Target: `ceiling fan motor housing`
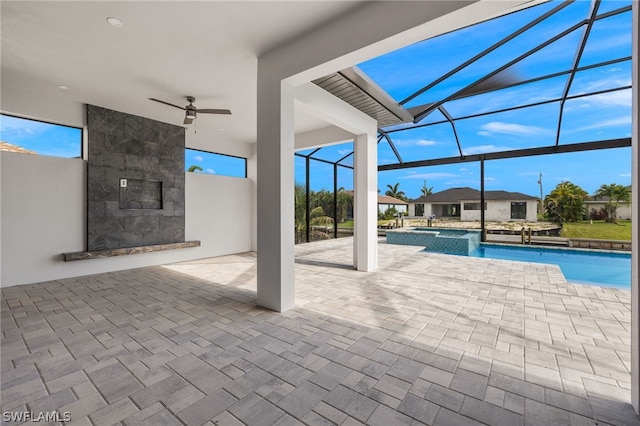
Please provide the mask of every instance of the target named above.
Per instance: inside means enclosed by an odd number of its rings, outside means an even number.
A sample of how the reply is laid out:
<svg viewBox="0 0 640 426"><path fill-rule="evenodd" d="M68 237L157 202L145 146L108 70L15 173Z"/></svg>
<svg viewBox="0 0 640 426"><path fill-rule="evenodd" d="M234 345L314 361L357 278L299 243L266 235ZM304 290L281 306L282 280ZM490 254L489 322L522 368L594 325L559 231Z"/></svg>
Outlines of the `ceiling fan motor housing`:
<svg viewBox="0 0 640 426"><path fill-rule="evenodd" d="M196 119L196 109L193 105L189 105L185 107L186 114L186 118L192 119Z"/></svg>

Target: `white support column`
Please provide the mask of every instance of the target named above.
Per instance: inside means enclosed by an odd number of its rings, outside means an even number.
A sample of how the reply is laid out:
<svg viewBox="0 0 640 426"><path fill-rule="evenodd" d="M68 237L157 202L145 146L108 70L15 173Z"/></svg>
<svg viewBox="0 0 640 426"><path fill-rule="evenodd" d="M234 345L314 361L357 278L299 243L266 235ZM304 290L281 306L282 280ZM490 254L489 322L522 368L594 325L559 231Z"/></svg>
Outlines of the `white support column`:
<svg viewBox="0 0 640 426"><path fill-rule="evenodd" d="M640 3L634 1L632 5L632 119L632 244L632 261L631 270L632 278L631 301L632 305L631 332L631 401L636 413L640 415L640 287L640 177L640 117L639 93L640 85L640 27Z"/></svg>
<svg viewBox="0 0 640 426"><path fill-rule="evenodd" d="M357 270L366 272L375 270L377 266L377 217L378 210L377 201L378 197L377 188L377 150L376 129L372 129L369 133L356 136L354 143L354 223L354 266Z"/></svg>
<svg viewBox="0 0 640 426"><path fill-rule="evenodd" d="M273 79L266 73L259 73L258 84L258 113L257 212L257 245L258 249L257 268L257 301L258 305L281 313L295 306L294 270L294 99L292 87Z"/></svg>
<svg viewBox="0 0 640 426"><path fill-rule="evenodd" d="M251 182L251 241L250 250L256 252L258 251L257 242L257 182L257 146L253 144L253 148L247 159L247 177Z"/></svg>

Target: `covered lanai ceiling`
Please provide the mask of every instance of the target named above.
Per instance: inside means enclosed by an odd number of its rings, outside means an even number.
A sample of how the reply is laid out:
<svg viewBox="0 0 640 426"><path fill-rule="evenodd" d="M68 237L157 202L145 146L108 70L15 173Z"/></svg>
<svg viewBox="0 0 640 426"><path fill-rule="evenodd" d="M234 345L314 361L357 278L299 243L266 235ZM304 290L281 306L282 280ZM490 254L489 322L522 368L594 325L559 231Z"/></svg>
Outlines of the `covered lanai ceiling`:
<svg viewBox="0 0 640 426"><path fill-rule="evenodd" d="M184 112L147 99L156 98L181 106L187 105L186 95L196 96L196 107L231 109L232 115L202 116L197 119L197 133L211 140L219 138L233 143L254 143L256 139L256 92L257 58L262 54L297 36L361 6L361 1L306 1L302 2L190 1L1 1L2 111L78 126L76 110L84 104L91 104L179 125L183 124ZM310 117L301 117L299 124L302 129L323 125ZM116 17L125 24L115 28L107 22L107 17ZM54 121L46 114L53 109L59 114ZM191 125L189 139L196 127Z"/></svg>
<svg viewBox="0 0 640 426"><path fill-rule="evenodd" d="M497 158L626 146L631 146L631 1L594 1L552 1L424 41L363 63L358 66L316 81L322 88L325 81L332 83L325 88L378 120L380 170ZM297 154L348 166L352 165L352 155L341 146L301 151ZM377 100L377 109L363 109L363 95L370 91L369 104ZM371 84L354 84L354 75Z"/></svg>

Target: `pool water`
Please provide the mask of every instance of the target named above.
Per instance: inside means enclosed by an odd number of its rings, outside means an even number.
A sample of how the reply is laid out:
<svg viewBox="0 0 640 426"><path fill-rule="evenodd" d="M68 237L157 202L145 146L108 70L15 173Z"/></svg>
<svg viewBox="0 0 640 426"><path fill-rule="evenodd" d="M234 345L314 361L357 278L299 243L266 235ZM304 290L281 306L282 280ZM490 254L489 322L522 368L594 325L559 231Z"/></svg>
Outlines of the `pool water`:
<svg viewBox="0 0 640 426"><path fill-rule="evenodd" d="M491 244L483 244L468 255L472 257L478 257L550 264L558 264L568 282L591 284L626 289L630 289L631 281L631 255L627 253L613 253L581 250L507 246Z"/></svg>

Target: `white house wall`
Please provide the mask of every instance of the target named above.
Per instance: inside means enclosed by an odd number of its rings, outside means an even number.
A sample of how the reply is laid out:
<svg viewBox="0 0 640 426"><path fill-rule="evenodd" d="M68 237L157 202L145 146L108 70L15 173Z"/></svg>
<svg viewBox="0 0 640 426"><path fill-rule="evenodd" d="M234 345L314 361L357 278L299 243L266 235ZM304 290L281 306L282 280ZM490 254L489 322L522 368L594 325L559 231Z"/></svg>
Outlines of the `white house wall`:
<svg viewBox="0 0 640 426"><path fill-rule="evenodd" d="M251 180L245 179L186 173L186 240L201 240L201 247L99 259L65 262L60 259L63 252L85 251L86 229L86 162L79 159L66 159L44 156L3 152L0 156L1 183L0 232L0 286L9 286L188 260L248 251L251 245Z"/></svg>
<svg viewBox="0 0 640 426"><path fill-rule="evenodd" d="M490 221L507 221L511 220L511 201L487 201L487 209L485 215L485 220ZM531 222L537 221L537 200L528 200L527 203L526 221ZM480 220L480 211L477 211L477 220Z"/></svg>
<svg viewBox="0 0 640 426"><path fill-rule="evenodd" d="M617 219L627 220L631 219L632 210L631 203L620 203L616 211ZM587 218L593 208L598 211L606 207L606 202L598 203L600 202L590 202L586 203L587 213Z"/></svg>

